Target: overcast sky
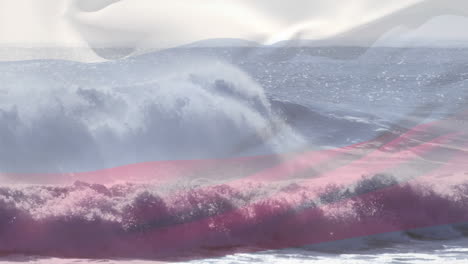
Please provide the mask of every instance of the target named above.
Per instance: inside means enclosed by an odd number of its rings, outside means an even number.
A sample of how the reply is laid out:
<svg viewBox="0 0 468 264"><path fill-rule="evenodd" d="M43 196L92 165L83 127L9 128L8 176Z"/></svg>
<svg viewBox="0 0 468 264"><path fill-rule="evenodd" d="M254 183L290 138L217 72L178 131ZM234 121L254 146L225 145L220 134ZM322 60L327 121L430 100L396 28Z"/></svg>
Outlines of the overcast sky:
<svg viewBox="0 0 468 264"><path fill-rule="evenodd" d="M386 1L364 0L200 0L42 0L0 0L0 44L5 45L34 45L61 46L65 45L80 46L90 43L97 45L147 45L165 47L210 38L240 38L265 42L271 42L286 39L299 31L304 31L305 38L323 38L373 20L419 1L417 0L402 0Z"/></svg>
<svg viewBox="0 0 468 264"><path fill-rule="evenodd" d="M397 0L387 1L365 0L39 0L0 0L0 47L61 47L66 46L93 47L123 46L138 49L168 48L210 38L238 38L269 44L293 38L299 38L316 40L337 39L336 44L344 44L371 45L382 36L391 36L395 39L429 39L438 37L467 39L464 21L454 16L468 15L467 0ZM447 31L457 27L462 31L447 36ZM428 22L433 23L431 27L424 26ZM434 20L439 16L445 16L444 19ZM408 32L408 29L418 32Z"/></svg>

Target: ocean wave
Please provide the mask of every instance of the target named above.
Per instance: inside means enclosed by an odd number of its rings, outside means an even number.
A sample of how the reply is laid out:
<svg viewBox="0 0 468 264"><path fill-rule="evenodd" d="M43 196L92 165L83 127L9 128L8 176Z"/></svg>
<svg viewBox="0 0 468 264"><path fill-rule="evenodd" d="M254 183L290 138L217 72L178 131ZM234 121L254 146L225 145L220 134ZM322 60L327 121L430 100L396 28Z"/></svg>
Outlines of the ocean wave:
<svg viewBox="0 0 468 264"><path fill-rule="evenodd" d="M66 257L91 257L188 258L232 252L307 246L321 250L340 250L336 243L327 249L327 243L352 238L365 239L360 247L373 247L416 240L451 239L468 235L468 182L437 191L428 185L419 183L402 183L392 176L377 175L373 177L363 178L351 186L330 185L320 188L302 184L298 180L273 183L248 181L241 184L219 183L207 181L168 185L124 183L107 186L80 182L67 186L12 186L0 188L0 252L10 254L27 254ZM390 233L367 239L361 237Z"/></svg>
<svg viewBox="0 0 468 264"><path fill-rule="evenodd" d="M4 84L0 100L0 172L22 172L45 173L52 172L85 171L155 160L194 159L242 156L263 153L277 153L299 148L304 145L304 139L273 110L263 88L242 71L233 66L214 59L185 56L181 62L172 57L162 62L158 60L149 65L142 65L130 60L99 64L85 64L57 61L31 61L0 64L2 71L0 78ZM131 73L127 72L129 67L135 70Z"/></svg>

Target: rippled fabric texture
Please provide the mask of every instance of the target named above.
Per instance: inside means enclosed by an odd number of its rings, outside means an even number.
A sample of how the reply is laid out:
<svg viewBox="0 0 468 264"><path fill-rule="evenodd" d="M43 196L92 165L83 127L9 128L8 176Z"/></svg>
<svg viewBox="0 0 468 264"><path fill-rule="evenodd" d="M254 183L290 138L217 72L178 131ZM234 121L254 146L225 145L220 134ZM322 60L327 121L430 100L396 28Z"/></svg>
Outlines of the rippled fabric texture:
<svg viewBox="0 0 468 264"><path fill-rule="evenodd" d="M468 4L461 0L440 1L434 0L377 2L368 0L344 1L198 0L188 1L139 0L61 0L0 0L0 262L27 261L66 263L71 260L129 262L164 261L225 263L240 262L327 262L354 261L361 263L404 261L408 263L445 260L460 264L466 252L468 229L468 32Z"/></svg>

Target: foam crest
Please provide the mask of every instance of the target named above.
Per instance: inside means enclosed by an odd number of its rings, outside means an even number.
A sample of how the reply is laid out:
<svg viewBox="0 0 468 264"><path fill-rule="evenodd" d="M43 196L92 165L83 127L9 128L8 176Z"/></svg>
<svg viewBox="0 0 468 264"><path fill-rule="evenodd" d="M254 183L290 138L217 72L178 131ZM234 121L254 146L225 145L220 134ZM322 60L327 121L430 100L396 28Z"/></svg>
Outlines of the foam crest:
<svg viewBox="0 0 468 264"><path fill-rule="evenodd" d="M0 168L5 172L65 172L97 169L153 160L194 159L235 156L282 151L299 147L305 142L273 111L262 87L237 68L219 61L200 58L177 63L170 61L138 76L143 75L139 82L125 81L117 73L132 63L98 65L98 70L94 70L95 65L70 64L59 62L26 62L17 67L9 67L2 77L7 84L0 100L0 117L2 134ZM90 80L69 76L75 70L88 72ZM58 67L63 67L60 73L52 73Z"/></svg>
<svg viewBox="0 0 468 264"><path fill-rule="evenodd" d="M312 245L310 249L323 251L352 250L380 247L396 243L409 243L415 240L457 239L467 234L468 215L466 211L468 192L467 184L460 185L446 193L437 192L422 184L398 184L390 177L377 176L370 178L364 178L353 187L335 186L319 190L290 182L264 183L247 183L240 188L224 184L207 185L202 188L198 185L181 185L171 188L148 184L119 184L107 186L80 182L67 186L29 186L1 187L0 192L0 233L3 239L0 243L0 251L18 254L31 254L76 257L136 257L153 258L194 257L202 255L216 255L239 250L250 251L255 248L274 249ZM325 243L356 237L360 244L352 243L352 247L345 241L332 245ZM301 197L301 206L297 207L296 202L282 198L284 195ZM182 249L186 252L184 256L179 255Z"/></svg>

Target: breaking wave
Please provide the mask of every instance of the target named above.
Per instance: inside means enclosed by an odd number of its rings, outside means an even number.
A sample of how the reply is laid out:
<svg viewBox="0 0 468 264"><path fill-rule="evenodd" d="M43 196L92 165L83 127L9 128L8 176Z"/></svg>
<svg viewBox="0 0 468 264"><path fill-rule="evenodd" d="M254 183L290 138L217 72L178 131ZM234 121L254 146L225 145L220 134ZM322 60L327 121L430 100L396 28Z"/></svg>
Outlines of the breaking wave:
<svg viewBox="0 0 468 264"><path fill-rule="evenodd" d="M305 246L320 250L340 250L338 246L327 247L327 242L351 238L372 236L358 244L361 248L385 246L392 243L407 243L414 240L451 239L468 235L468 183L450 187L449 192L440 192L422 184L400 183L391 176L377 175L371 178L363 178L351 187L332 185L320 189L305 186L293 181L275 183L247 182L240 186L224 183L202 182L162 186L151 184L118 184L107 186L80 182L67 186L13 186L0 188L0 252L7 254L28 254L67 257L127 257L172 259L176 258L191 258L246 250L273 249Z"/></svg>
<svg viewBox="0 0 468 264"><path fill-rule="evenodd" d="M242 71L225 63L207 58L195 59L184 58L183 62L177 62L172 59L162 62L158 60L150 65L135 65L131 60L96 64L85 64L57 61L32 61L1 64L0 78L3 84L0 105L0 169L4 172L64 172L93 170L153 160L192 159L239 156L286 151L303 146L304 140L272 108L263 88Z"/></svg>

